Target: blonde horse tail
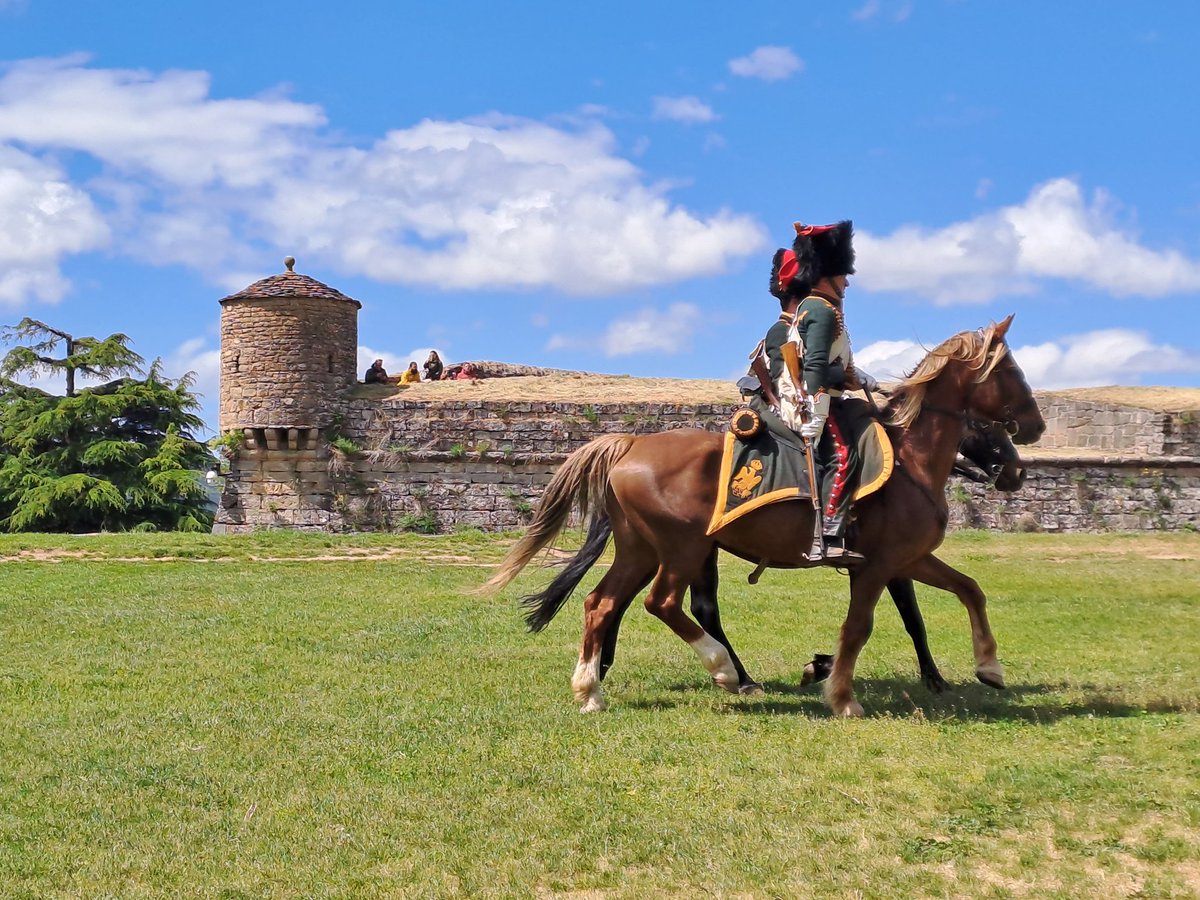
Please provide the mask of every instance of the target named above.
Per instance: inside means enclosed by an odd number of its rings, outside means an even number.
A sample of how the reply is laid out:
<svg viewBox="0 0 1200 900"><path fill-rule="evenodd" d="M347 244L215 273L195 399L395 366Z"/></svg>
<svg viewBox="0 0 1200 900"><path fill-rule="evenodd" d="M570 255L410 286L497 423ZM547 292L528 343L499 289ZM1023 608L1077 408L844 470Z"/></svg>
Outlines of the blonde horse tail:
<svg viewBox="0 0 1200 900"><path fill-rule="evenodd" d="M476 591L488 593L501 589L513 580L538 552L549 546L565 526L573 506L578 506L581 518L586 519L591 506L601 511L605 501L610 471L628 451L636 438L631 435L607 435L594 440L572 454L559 469L545 490L534 519L525 534L502 561L495 575Z"/></svg>

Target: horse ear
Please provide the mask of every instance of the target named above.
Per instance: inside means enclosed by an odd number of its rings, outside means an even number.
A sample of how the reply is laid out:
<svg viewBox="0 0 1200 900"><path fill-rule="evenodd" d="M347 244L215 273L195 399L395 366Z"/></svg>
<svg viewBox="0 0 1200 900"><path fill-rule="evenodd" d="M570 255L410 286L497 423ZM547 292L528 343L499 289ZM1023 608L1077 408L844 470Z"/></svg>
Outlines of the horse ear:
<svg viewBox="0 0 1200 900"><path fill-rule="evenodd" d="M1015 314L1011 314L997 325L994 330L994 340L1004 340Z"/></svg>

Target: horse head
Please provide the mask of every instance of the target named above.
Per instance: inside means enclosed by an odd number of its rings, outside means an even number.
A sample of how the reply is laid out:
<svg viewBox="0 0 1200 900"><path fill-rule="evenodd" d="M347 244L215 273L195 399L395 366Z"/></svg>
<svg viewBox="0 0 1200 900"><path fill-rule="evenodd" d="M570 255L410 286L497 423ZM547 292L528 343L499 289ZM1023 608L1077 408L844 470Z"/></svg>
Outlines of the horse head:
<svg viewBox="0 0 1200 900"><path fill-rule="evenodd" d="M1022 371L1013 358L1006 341L1006 335L1013 318L1011 314L1000 323L983 330L979 339L986 344L977 375L969 387L966 402L966 413L974 418L1003 424L1014 444L1028 444L1037 441L1045 430L1045 421Z"/></svg>
<svg viewBox="0 0 1200 900"><path fill-rule="evenodd" d="M970 421L964 438L959 447L960 455L980 470L982 474L977 473L967 465L955 465L956 472L977 482L988 484L1001 492L1014 492L1022 487L1027 473L1013 444L1003 424Z"/></svg>
<svg viewBox="0 0 1200 900"><path fill-rule="evenodd" d="M1022 371L1013 358L1005 339L1013 315L1001 322L975 332L964 332L949 338L929 353L896 389L889 404L889 414L893 423L907 429L923 411L954 417L964 424L971 421L1002 424L1015 444L1035 442L1045 430L1045 422Z"/></svg>

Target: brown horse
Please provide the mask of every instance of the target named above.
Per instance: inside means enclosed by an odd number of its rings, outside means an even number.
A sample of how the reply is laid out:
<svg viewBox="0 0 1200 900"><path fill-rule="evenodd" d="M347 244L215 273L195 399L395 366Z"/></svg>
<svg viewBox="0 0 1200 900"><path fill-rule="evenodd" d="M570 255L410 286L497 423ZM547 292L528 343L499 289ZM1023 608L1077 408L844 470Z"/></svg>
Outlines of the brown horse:
<svg viewBox="0 0 1200 900"><path fill-rule="evenodd" d="M767 558L774 567L808 568L807 551L814 524L811 504L793 501L771 504L733 521L711 536L705 533L716 501L723 437L709 432L682 430L643 436L613 435L596 439L571 456L551 481L529 531L510 552L485 588L502 588L559 534L576 504L585 517L589 504L604 502L615 541L615 562L585 602L584 635L572 686L584 712L603 709L599 668L606 635L632 597L653 581L644 605L693 648L717 685L736 692L739 680L727 649L685 614L681 601L689 585L699 580L715 546L755 563ZM1006 423L1016 443L1033 443L1046 427L1031 392L1004 339L1012 316L1000 324L954 336L934 349L896 391L889 406L898 471L881 490L857 504L857 548L867 558L850 572L851 599L824 695L836 714L859 717L863 712L852 691L852 677L858 655L870 634L876 602L889 579L909 577L956 594L969 612L977 676L985 682L1003 685L1003 673L985 611L985 598L975 582L932 556L944 537L948 513L943 489L953 466L966 420ZM531 612L531 627L542 627L558 607Z"/></svg>
<svg viewBox="0 0 1200 900"><path fill-rule="evenodd" d="M1004 492L1014 492L1022 486L1026 472L1005 428L999 424L968 421L953 472L959 476ZM556 611L566 602L590 569L602 556L612 534L611 522L605 509L594 509L584 543L551 582L539 591L520 597L520 604L529 611L533 631L548 620L543 610ZM717 594L718 584L717 550L714 546L698 580L690 585L690 611L700 626L726 648L738 675L740 694L761 693L762 687L749 674L739 658L721 623ZM939 693L947 687L928 646L926 631L911 579L898 577L890 580L886 588L914 645L922 681L931 692ZM604 681L614 662L621 621L633 596L616 610L606 633L599 665L600 681ZM826 680L832 667L833 655L817 654L804 668L803 685Z"/></svg>

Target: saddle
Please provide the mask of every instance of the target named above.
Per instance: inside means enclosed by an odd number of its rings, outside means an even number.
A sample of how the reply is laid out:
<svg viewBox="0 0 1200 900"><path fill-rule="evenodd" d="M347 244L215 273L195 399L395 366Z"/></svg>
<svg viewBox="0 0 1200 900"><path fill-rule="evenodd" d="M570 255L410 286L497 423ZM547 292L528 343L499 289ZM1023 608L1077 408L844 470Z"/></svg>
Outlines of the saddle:
<svg viewBox="0 0 1200 900"><path fill-rule="evenodd" d="M809 482L804 442L762 403L753 406L738 408L731 417L730 428L725 434L716 501L707 531L711 535L742 516L769 504L792 500L811 500L814 488ZM859 469L849 474L850 484L854 485L853 503L879 490L891 476L894 465L894 452L886 431L864 400L848 399L836 405L834 413L846 439L858 443Z"/></svg>

